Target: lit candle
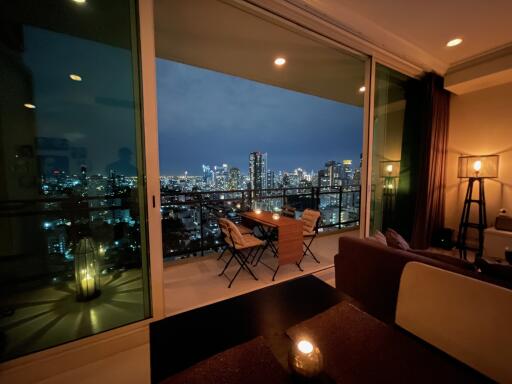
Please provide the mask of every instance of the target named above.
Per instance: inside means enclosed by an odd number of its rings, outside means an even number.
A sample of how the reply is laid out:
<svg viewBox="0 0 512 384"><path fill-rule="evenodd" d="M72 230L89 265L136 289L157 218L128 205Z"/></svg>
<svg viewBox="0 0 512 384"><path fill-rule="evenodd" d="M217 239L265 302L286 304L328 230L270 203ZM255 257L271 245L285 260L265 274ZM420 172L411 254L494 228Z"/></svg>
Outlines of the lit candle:
<svg viewBox="0 0 512 384"><path fill-rule="evenodd" d="M93 291L95 290L94 279L90 274L86 273L84 277L81 281L81 285L82 291L85 295L90 295L95 292Z"/></svg>
<svg viewBox="0 0 512 384"><path fill-rule="evenodd" d="M277 213L273 213L272 217L274 220L278 220L280 217L281 216Z"/></svg>
<svg viewBox="0 0 512 384"><path fill-rule="evenodd" d="M257 214L261 214L262 210L259 208L257 208L253 211Z"/></svg>
<svg viewBox="0 0 512 384"><path fill-rule="evenodd" d="M293 345L289 354L289 358L288 360L291 370L300 376L311 378L319 375L323 369L323 357L319 348L315 346L308 340L299 340L299 342Z"/></svg>

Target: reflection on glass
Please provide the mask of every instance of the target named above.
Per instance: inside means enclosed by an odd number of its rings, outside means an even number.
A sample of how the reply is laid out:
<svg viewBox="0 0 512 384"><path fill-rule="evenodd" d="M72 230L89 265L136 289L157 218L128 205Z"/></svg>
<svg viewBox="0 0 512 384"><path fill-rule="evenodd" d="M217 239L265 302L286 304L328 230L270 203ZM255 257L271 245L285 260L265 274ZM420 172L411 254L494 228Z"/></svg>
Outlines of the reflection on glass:
<svg viewBox="0 0 512 384"><path fill-rule="evenodd" d="M137 123L139 111L134 63L136 58L132 43L136 38L132 31L134 2L60 2L35 0L23 2L3 2L0 11L7 32L0 35L0 192L0 281L2 292L0 300L0 360L6 360L150 317L147 282L142 175L141 128Z"/></svg>
<svg viewBox="0 0 512 384"><path fill-rule="evenodd" d="M376 70L376 81L374 107L374 122L372 164L372 187L370 232L383 231L390 227L398 229L397 206L397 200L400 194L407 196L409 179L407 175L408 169L403 167L404 157L411 148L404 139L406 109L408 102L408 92L415 80L377 63Z"/></svg>

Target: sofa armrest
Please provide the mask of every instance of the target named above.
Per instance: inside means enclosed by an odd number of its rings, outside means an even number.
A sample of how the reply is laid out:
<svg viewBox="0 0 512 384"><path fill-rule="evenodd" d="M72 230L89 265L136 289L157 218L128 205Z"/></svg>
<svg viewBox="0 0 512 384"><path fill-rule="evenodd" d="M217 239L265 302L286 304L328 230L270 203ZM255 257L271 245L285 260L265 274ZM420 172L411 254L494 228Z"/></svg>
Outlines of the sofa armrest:
<svg viewBox="0 0 512 384"><path fill-rule="evenodd" d="M335 257L335 272L336 288L355 299L359 308L384 321L390 323L394 322L400 279L404 266L411 261L416 261L460 273L472 274L472 272L437 260L410 252L387 247L374 241L345 237L340 237L339 244L339 252Z"/></svg>

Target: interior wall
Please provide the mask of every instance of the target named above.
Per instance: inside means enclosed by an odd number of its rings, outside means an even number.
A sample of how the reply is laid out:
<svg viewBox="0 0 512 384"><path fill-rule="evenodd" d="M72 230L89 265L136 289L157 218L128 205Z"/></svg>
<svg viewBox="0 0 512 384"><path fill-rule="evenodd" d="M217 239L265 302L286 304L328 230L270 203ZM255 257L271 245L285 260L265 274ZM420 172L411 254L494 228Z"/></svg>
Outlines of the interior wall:
<svg viewBox="0 0 512 384"><path fill-rule="evenodd" d="M446 226L457 230L467 187L467 180L457 178L458 157L462 154L480 155L489 154L499 154L499 177L495 179L489 179L485 181L485 188L488 226L492 226L500 208L506 208L512 215L512 83L506 84L458 96L452 94L450 112L449 141L448 145L446 203L445 220ZM476 233L469 233L467 237L476 237Z"/></svg>

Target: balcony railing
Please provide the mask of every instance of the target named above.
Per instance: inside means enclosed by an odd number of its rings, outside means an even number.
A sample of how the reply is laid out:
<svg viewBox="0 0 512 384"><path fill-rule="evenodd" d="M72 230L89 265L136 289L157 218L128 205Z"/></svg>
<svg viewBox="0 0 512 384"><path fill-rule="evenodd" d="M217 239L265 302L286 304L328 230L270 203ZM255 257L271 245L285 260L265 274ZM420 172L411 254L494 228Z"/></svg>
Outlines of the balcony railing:
<svg viewBox="0 0 512 384"><path fill-rule="evenodd" d="M239 213L255 208L260 208L266 210L274 210L279 209L286 205L295 208L298 216L304 209L309 208L319 210L322 215L319 227L321 231L359 226L360 204L360 186L291 188L286 188L255 190L211 191L196 192L162 191L161 198L163 243L164 258L177 259L201 255L218 249L221 244L220 233L217 222L219 217L228 217L236 222L240 220Z"/></svg>

